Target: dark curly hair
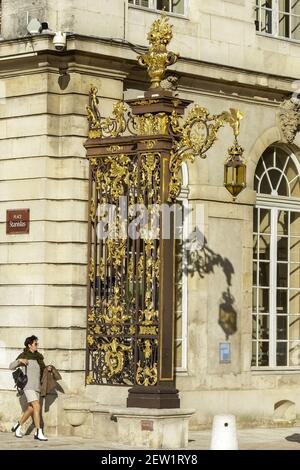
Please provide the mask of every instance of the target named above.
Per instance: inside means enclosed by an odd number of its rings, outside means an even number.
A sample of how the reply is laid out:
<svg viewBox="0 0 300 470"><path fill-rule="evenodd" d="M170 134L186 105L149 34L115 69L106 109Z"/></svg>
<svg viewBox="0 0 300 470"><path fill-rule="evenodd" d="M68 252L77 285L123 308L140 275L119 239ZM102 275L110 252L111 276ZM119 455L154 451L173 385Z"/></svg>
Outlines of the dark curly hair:
<svg viewBox="0 0 300 470"><path fill-rule="evenodd" d="M38 340L38 338L34 335L31 336L26 338L24 344L25 348L29 348L27 347L33 343L33 342Z"/></svg>

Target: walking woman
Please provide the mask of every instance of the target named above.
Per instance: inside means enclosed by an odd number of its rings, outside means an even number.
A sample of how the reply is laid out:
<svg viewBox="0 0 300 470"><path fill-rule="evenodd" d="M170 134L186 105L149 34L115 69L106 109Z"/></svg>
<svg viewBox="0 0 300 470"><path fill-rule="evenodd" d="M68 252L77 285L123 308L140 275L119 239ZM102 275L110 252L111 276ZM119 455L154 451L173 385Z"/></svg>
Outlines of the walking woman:
<svg viewBox="0 0 300 470"><path fill-rule="evenodd" d="M24 392L28 405L28 406L18 422L12 427L12 432L15 432L15 437L22 438L21 426L26 422L29 417L33 416L33 419L36 430L33 438L43 441L49 440L44 436L43 431L40 426L41 419L40 410L40 401L41 380L44 370L46 367L44 361L43 355L38 352L38 338L33 335L26 338L24 343L25 347L22 353L18 356L16 360L11 363L9 367L12 371L18 367L21 367L22 371L28 376L28 382L24 388ZM48 370L51 371L51 366L48 366Z"/></svg>

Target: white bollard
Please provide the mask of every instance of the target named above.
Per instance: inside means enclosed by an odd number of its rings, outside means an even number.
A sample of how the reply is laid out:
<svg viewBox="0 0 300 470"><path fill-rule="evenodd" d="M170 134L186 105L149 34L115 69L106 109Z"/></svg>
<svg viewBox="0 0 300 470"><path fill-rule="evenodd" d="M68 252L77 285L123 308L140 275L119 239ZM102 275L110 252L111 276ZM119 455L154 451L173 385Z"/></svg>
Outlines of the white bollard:
<svg viewBox="0 0 300 470"><path fill-rule="evenodd" d="M235 416L231 415L215 415L213 421L212 436L210 450L238 450L238 445L236 427L236 423Z"/></svg>

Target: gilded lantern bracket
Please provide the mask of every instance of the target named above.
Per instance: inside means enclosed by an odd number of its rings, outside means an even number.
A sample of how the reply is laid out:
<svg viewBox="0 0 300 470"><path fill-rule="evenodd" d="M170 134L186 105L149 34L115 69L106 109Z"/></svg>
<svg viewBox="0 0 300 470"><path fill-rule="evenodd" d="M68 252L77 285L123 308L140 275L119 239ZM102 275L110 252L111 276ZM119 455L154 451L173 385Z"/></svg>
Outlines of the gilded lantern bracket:
<svg viewBox="0 0 300 470"><path fill-rule="evenodd" d="M218 115L211 115L207 109L196 104L189 113L185 121L181 124L181 120L176 111L172 112L170 120L170 131L174 138L174 144L171 154L170 165L169 165L171 177L169 193L169 203L175 200L180 190L180 172L182 163L189 160L193 162L197 156L204 159L207 157L207 152L213 145L217 139L217 134L220 128L227 123L232 128L234 136L234 142L233 146L229 148L229 153L228 162L232 157L232 152L235 152L235 159L236 165L243 164L243 149L238 143L237 139L240 131L240 122L244 115L239 109L230 108L230 111L225 111Z"/></svg>

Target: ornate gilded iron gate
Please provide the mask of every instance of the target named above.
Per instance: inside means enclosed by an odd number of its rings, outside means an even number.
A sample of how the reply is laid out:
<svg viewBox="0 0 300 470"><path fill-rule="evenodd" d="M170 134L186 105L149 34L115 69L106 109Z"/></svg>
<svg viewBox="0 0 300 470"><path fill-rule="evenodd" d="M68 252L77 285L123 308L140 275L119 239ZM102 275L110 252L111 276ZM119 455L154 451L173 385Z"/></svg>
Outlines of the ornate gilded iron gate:
<svg viewBox="0 0 300 470"><path fill-rule="evenodd" d="M127 237L127 232L134 224L137 214L131 210L134 206L140 208L142 217L142 210L160 202L161 154L157 152L148 150L145 144L139 145L145 149L134 150L139 143L125 142L121 144L100 148L101 156L91 160L90 217L90 296L89 300L90 312L88 318L89 370L93 371L93 375L88 377L89 382L99 384L124 384L155 385L157 381L158 353L159 269L160 269L159 238L148 238L146 233L141 234L144 238ZM101 227L96 218L105 215L105 210L110 218L107 227ZM100 236L99 231L105 228L107 233ZM153 145L153 141L149 141L148 147Z"/></svg>
<svg viewBox="0 0 300 470"><path fill-rule="evenodd" d="M182 162L199 155L203 158L216 139L217 130L227 122L233 127L235 138L234 144L229 150L230 160L226 163L225 174L231 176L226 187L236 195L244 187L245 165L240 159L242 150L237 141L242 114L236 109L213 116L204 108L196 106L191 110L185 122L181 123L181 118L190 102L179 98L170 91L163 90L159 85L167 66L177 61L177 55L167 51L166 47L172 37L172 29L164 15L153 24L148 36L151 46L148 52L139 58L139 64L147 67L151 82L150 88L142 98L127 101L128 111L124 103L115 104L112 118L102 118L98 108L97 88L91 87L90 102L87 108L90 128L89 137L85 144L90 164L89 191L89 229L88 251L89 265L88 282L87 363L86 384L132 385L127 402L128 406L163 408L179 407L178 393L175 387L174 368L174 297L175 289L174 270L175 258L174 227L174 213L169 210L180 189L179 175Z"/></svg>

